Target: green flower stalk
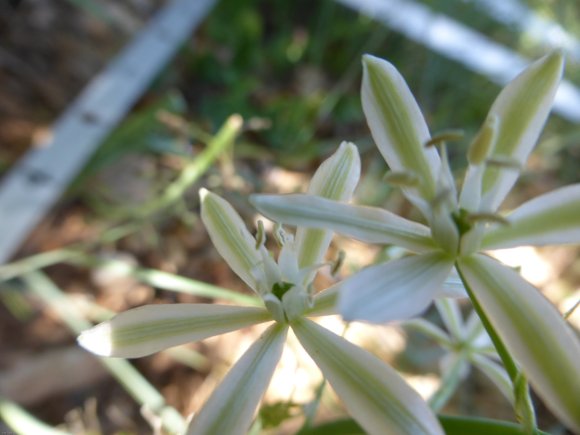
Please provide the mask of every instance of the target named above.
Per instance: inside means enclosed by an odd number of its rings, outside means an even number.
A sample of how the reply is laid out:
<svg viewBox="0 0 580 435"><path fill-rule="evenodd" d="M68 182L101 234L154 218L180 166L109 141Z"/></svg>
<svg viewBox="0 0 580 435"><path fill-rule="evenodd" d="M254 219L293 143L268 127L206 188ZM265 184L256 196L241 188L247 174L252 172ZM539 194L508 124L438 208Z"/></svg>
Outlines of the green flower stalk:
<svg viewBox="0 0 580 435"><path fill-rule="evenodd" d="M417 315L441 294L442 285L453 268L458 273L499 352L514 384L521 383L520 371L511 360L512 355L548 407L571 429L580 432L580 342L557 310L541 293L512 270L484 254L488 250L524 245L542 245L580 242L580 184L564 187L527 202L505 216L497 211L514 184L546 121L563 71L563 59L561 53L552 53L532 64L501 91L468 152L469 166L459 194L449 167L445 146L439 138L430 138L428 127L410 90L394 66L384 60L368 55L363 58L362 104L373 138L407 199L421 211L428 225L413 222L382 209L352 205L311 195L253 196L253 204L266 216L286 224L329 229L372 243L394 244L410 250L415 255L367 268L336 286L339 309L345 319L381 323Z"/></svg>
<svg viewBox="0 0 580 435"><path fill-rule="evenodd" d="M201 191L201 217L217 250L232 269L263 301L264 307L242 307L213 304L184 304L147 306L130 310L83 333L78 340L82 346L99 355L130 358L148 355L171 346L202 339L259 323L273 323L236 363L193 419L188 429L188 434L242 434L246 433L281 356L288 330L292 329L300 342L320 368L351 414L369 434L444 434L438 421L428 406L394 370L373 355L318 325L307 317L323 315L327 307L325 293L314 294L311 283L316 271L321 265L332 235L330 230L299 230L294 238L278 227L275 235L281 247L277 262L266 249L263 229L259 230L257 239L252 236L239 216L226 200L206 190ZM335 154L323 163L316 173L308 193L338 200L349 200L359 179L360 163L356 146L344 142Z"/></svg>

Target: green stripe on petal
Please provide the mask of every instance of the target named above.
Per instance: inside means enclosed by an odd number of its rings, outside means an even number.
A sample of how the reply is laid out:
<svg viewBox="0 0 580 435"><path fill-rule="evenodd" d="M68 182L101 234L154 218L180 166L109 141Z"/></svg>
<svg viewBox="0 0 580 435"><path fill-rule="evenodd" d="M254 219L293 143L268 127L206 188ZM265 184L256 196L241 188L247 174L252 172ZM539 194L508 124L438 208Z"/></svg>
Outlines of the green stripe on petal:
<svg viewBox="0 0 580 435"><path fill-rule="evenodd" d="M196 341L256 324L272 320L268 311L258 308L227 306L211 304L169 304L167 305L148 305L123 312L111 319L83 332L78 338L79 344L96 355L129 358L142 357L168 348L189 342Z"/></svg>
<svg viewBox="0 0 580 435"><path fill-rule="evenodd" d="M580 396L580 342L554 306L535 288L514 271L491 258L481 255L477 255L458 260L459 269L483 310L514 357L518 360L530 382L552 412L573 430L580 431L580 408L578 400Z"/></svg>
<svg viewBox="0 0 580 435"><path fill-rule="evenodd" d="M188 429L187 434L194 435L245 435L250 426L257 407L270 381L276 366L280 359L288 330L287 326L275 324L265 331L262 335L235 364L201 409L195 416Z"/></svg>
<svg viewBox="0 0 580 435"><path fill-rule="evenodd" d="M256 247L256 240L247 229L242 219L231 205L221 197L205 189L200 189L201 205L201 217L204 224L216 249L236 274L251 288L257 291L257 284L253 272L258 264L262 262L262 258Z"/></svg>
<svg viewBox="0 0 580 435"><path fill-rule="evenodd" d="M308 189L309 194L340 201L350 199L358 182L360 175L360 158L356 146L351 143L343 142L335 153L321 164L312 179ZM331 241L332 231L321 229L314 229L298 228L296 234L296 250L298 254L299 266L303 268L312 266L322 261ZM310 275L303 284L308 284L314 274Z"/></svg>
<svg viewBox="0 0 580 435"><path fill-rule="evenodd" d="M499 121L497 132L497 140L490 157L494 158L514 160L523 166L536 142L550 111L563 71L563 55L559 52L555 52L535 62L505 87L501 92L492 106L489 113L488 118L495 116ZM514 169L488 166L484 174L483 183L482 211L495 211L499 206L519 176L519 171Z"/></svg>
<svg viewBox="0 0 580 435"><path fill-rule="evenodd" d="M432 251L437 248L430 236L430 231L426 226L410 221L388 211L378 208L352 205L309 195L294 194L290 195L252 195L251 202L264 215L276 221L297 226L329 229L369 243L394 244L416 252Z"/></svg>
<svg viewBox="0 0 580 435"><path fill-rule="evenodd" d="M404 320L417 315L424 311L434 299L453 267L453 260L441 253L429 253L420 255L411 256L366 268L336 285L340 293L339 302L339 309L345 320L361 320L376 323L382 323L399 320Z"/></svg>
<svg viewBox="0 0 580 435"><path fill-rule="evenodd" d="M559 244L580 243L580 183L561 188L535 198L525 203L512 212L508 217L509 225L499 225L488 231L483 238L482 245L484 249L490 249L505 248L524 245L533 245L537 246L553 244Z"/></svg>
<svg viewBox="0 0 580 435"><path fill-rule="evenodd" d="M439 173L440 160L434 147L425 148L425 143L429 140L430 134L422 114L412 94L403 78L393 65L386 61L369 55L364 55L363 60L362 104L370 130L379 150L393 171L409 172L420 178L420 184L416 190L411 188L403 189L411 201L415 203L414 198L418 195L427 202L432 200L436 194L436 180Z"/></svg>
<svg viewBox="0 0 580 435"><path fill-rule="evenodd" d="M375 356L307 319L303 318L293 324L292 328L301 343L315 362L354 418L369 434L383 435L388 434L443 434L441 427L426 403L394 370Z"/></svg>

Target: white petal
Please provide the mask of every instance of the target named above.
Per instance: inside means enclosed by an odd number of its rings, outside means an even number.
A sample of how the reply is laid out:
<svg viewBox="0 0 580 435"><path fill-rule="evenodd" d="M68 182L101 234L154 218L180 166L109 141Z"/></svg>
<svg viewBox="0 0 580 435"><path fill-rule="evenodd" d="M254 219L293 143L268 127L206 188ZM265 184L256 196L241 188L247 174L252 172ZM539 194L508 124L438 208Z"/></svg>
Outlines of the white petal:
<svg viewBox="0 0 580 435"><path fill-rule="evenodd" d="M390 367L373 355L307 319L303 318L292 325L293 330L303 346L322 371L325 377L344 403L350 414L370 434L384 435L389 434L444 434L438 421L421 397Z"/></svg>
<svg viewBox="0 0 580 435"><path fill-rule="evenodd" d="M256 241L247 229L242 219L228 202L217 195L202 188L200 192L201 202L201 217L204 224L216 249L232 269L248 286L257 291L257 283L255 277L256 268L262 261L262 257L256 246Z"/></svg>
<svg viewBox="0 0 580 435"><path fill-rule="evenodd" d="M271 316L266 310L258 308L227 306L212 304L169 304L167 305L150 305L137 308L119 314L111 319L83 332L78 338L79 344L96 355L129 358L135 358L148 355L173 346L203 339L267 321L272 320Z"/></svg>
<svg viewBox="0 0 580 435"><path fill-rule="evenodd" d="M410 172L419 177L420 184L416 189L408 188L403 190L410 200L418 205L416 200L417 196L427 202L431 201L436 195L435 185L440 165L440 159L434 147L425 148L425 143L429 140L430 136L427 125L415 100L405 81L393 65L386 61L369 55L364 55L363 62L362 102L365 116L375 142L392 171Z"/></svg>
<svg viewBox="0 0 580 435"><path fill-rule="evenodd" d="M292 194L294 195L253 195L250 200L256 208L267 217L279 222L298 226L329 229L369 243L394 244L418 252L423 252L435 249L434 243L430 236L430 231L426 226L410 221L380 208L357 206L308 195Z"/></svg>
<svg viewBox="0 0 580 435"><path fill-rule="evenodd" d="M427 308L453 267L453 260L440 253L429 253L415 256L411 256L366 268L336 285L340 293L339 300L339 309L345 320L362 320L375 323L383 323L396 320L404 320L419 314Z"/></svg>
<svg viewBox="0 0 580 435"><path fill-rule="evenodd" d="M508 158L513 159L523 165L536 142L550 111L554 97L562 75L563 67L563 57L561 53L557 52L546 56L531 65L503 89L490 110L488 117L496 116L499 121L496 144L490 157ZM495 211L499 206L517 179L519 174L516 169L487 167L483 182L482 211Z"/></svg>
<svg viewBox="0 0 580 435"><path fill-rule="evenodd" d="M436 295L437 298L441 297L457 299L462 298L466 298L468 297L464 286L455 268L453 268L448 276L445 280L441 288Z"/></svg>
<svg viewBox="0 0 580 435"><path fill-rule="evenodd" d="M196 414L188 429L187 434L194 435L215 435L219 434L238 435L245 435L250 426L257 407L265 391L269 384L275 368L281 356L287 333L287 327L279 324L275 324L265 331L262 335L246 352L228 373L200 411Z"/></svg>
<svg viewBox="0 0 580 435"><path fill-rule="evenodd" d="M580 407L577 402L580 397L580 342L554 306L536 289L511 269L488 257L480 255L459 259L459 270L466 280L478 302L510 352L521 364L524 372L535 389L552 412L573 430L580 431Z"/></svg>
<svg viewBox="0 0 580 435"><path fill-rule="evenodd" d="M350 200L360 177L360 159L358 150L353 143L343 142L335 153L321 164L311 180L308 190L309 194L340 201ZM298 227L296 234L296 250L298 255L300 268L304 268L318 264L323 260L331 241L332 231L321 229L309 229ZM306 285L314 278L314 273L309 273L302 284Z"/></svg>
<svg viewBox="0 0 580 435"><path fill-rule="evenodd" d="M483 239L482 246L486 249L506 248L524 245L533 245L537 246L555 244L580 243L580 183L558 189L535 198L525 203L512 212L507 218L509 225L497 225L486 233Z"/></svg>

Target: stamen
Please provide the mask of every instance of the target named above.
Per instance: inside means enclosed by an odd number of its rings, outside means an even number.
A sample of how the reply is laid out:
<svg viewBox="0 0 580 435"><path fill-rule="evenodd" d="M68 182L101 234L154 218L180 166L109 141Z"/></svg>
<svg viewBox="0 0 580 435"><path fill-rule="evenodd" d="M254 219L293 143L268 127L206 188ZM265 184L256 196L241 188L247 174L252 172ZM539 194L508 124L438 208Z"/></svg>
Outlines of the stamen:
<svg viewBox="0 0 580 435"><path fill-rule="evenodd" d="M499 121L497 116L493 115L488 117L469 147L467 155L468 162L472 165L478 165L484 162L495 146Z"/></svg>
<svg viewBox="0 0 580 435"><path fill-rule="evenodd" d="M262 246L264 246L266 239L265 233L264 224L262 220L258 220L257 223L256 243L255 248L257 250Z"/></svg>
<svg viewBox="0 0 580 435"><path fill-rule="evenodd" d="M393 171L388 171L383 178L383 181L395 186L400 187L415 187L419 184L420 180L417 175L410 171L399 171L401 172Z"/></svg>
<svg viewBox="0 0 580 435"><path fill-rule="evenodd" d="M279 247L285 246L284 245L286 241L286 235L280 223L276 223L274 228L273 235Z"/></svg>
<svg viewBox="0 0 580 435"><path fill-rule="evenodd" d="M503 156L492 156L485 161L488 166L494 166L500 168L513 169L518 171L522 169L522 166L520 162L512 158Z"/></svg>
<svg viewBox="0 0 580 435"><path fill-rule="evenodd" d="M341 267L344 262L345 256L346 256L344 251L340 250L338 253L336 260L332 263L332 267L330 272L332 276L335 276Z"/></svg>
<svg viewBox="0 0 580 435"><path fill-rule="evenodd" d="M464 131L460 129L447 129L449 130L444 130L432 136L429 140L425 142L425 147L429 147L437 145L444 142L450 142L457 141L463 139L464 135Z"/></svg>

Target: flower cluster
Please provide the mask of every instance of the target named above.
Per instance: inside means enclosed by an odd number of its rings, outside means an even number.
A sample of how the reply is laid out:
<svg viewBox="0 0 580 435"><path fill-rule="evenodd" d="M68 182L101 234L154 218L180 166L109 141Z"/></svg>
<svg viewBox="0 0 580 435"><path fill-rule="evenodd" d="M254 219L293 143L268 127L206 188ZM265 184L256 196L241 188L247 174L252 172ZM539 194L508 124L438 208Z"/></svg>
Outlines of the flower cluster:
<svg viewBox="0 0 580 435"><path fill-rule="evenodd" d="M186 433L193 434L245 434L249 428L256 409L269 383L281 355L288 330L292 329L301 344L318 366L354 418L369 433L443 434L439 422L425 402L394 370L373 355L318 325L307 317L325 314L331 306L325 292L314 294L311 285L316 269L320 267L333 233L324 229L298 229L295 238L277 227L275 236L282 248L276 262L266 249L264 231L259 229L257 238L252 236L239 216L227 201L212 192L201 190L201 216L215 247L232 269L263 300L263 307L243 307L209 304L150 305L127 311L83 333L78 340L81 345L98 355L131 358L148 355L172 346L198 340L264 322L274 322L234 365L192 421ZM335 154L325 161L315 173L308 193L338 200L349 200L359 177L360 163L357 151L353 144L343 143Z"/></svg>
<svg viewBox="0 0 580 435"><path fill-rule="evenodd" d="M470 146L467 155L469 166L459 193L449 166L443 136L431 137L426 123L417 104L404 80L392 64L369 55L363 59L364 72L362 88L363 107L373 138L391 170L386 179L401 187L403 194L423 214L426 224L413 222L382 209L354 205L309 195L253 196L253 204L265 215L282 223L315 228L326 228L371 243L395 244L409 250L413 255L367 268L339 284L336 289L341 314L346 319L381 323L416 316L441 294L444 281L454 269L459 274L471 301L488 329L515 386L523 373L553 412L569 427L580 432L580 342L562 316L545 297L513 270L486 255L483 251L522 245L542 245L580 242L580 184L564 187L526 202L506 216L497 210L514 184L545 123L563 71L563 59L561 53L552 53L534 63L503 89L492 106L483 125Z"/></svg>
<svg viewBox="0 0 580 435"><path fill-rule="evenodd" d="M447 348L446 373L456 370L460 379L472 364L485 371L505 393L530 431L535 427L527 386L528 379L549 408L571 429L580 432L580 343L558 310L515 271L485 254L487 250L524 245L580 243L580 184L564 187L527 202L506 215L498 209L515 182L545 123L564 68L561 53L553 53L532 64L501 91L467 153L468 169L459 190L448 161L445 141L451 138L448 133L432 137L419 108L403 78L389 62L367 55L363 60L362 104L373 138L390 168L385 180L400 187L404 196L422 213L423 222L415 222L379 208L349 204L361 170L356 146L346 142L318 168L306 194L280 195L254 195L250 200L261 213L277 222L298 227L294 237L277 226L274 235L281 248L276 261L266 248L263 227L254 238L230 204L216 194L201 190L201 217L217 250L232 269L262 300L262 307L241 307L212 304L151 305L126 312L81 334L79 343L100 356L139 357L170 347L265 322L273 323L236 363L192 421L188 434L245 434L277 364L290 328L360 425L369 433L442 434L442 427L426 403L390 367L366 351L323 328L307 317L339 312L346 321L359 320L376 323L415 318L435 300L450 333L418 320L411 321ZM393 244L409 251L407 256L366 268L321 293L313 292L312 280L323 262L334 231L371 243ZM455 302L439 298L457 295L457 286L461 295L469 297L480 320L473 314L465 323L458 315ZM506 370L497 365L498 354Z"/></svg>

